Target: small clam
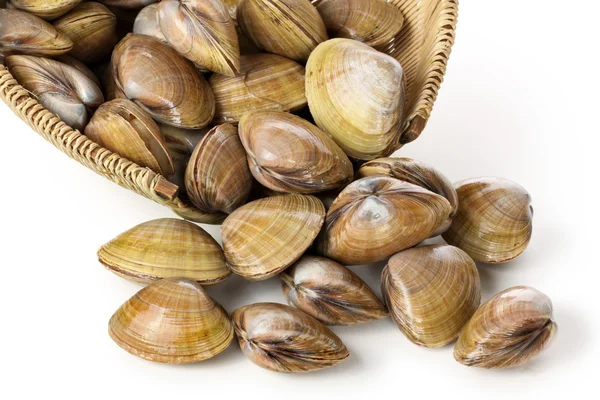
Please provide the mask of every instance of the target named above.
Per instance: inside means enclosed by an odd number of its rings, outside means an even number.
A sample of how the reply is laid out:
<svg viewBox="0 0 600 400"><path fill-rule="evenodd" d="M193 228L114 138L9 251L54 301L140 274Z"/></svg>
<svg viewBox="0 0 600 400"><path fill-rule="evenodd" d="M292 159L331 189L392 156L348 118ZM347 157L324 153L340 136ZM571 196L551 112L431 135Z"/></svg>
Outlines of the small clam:
<svg viewBox="0 0 600 400"><path fill-rule="evenodd" d="M262 111L245 114L239 123L240 137L247 153L248 163L253 176L266 187L279 192L310 194L334 189L348 184L353 178L353 166L348 158L332 139L317 127L297 116L283 112Z"/></svg>
<svg viewBox="0 0 600 400"><path fill-rule="evenodd" d="M98 0L102 3L108 6L110 6L128 9L139 9L148 5L154 3L158 2L160 0Z"/></svg>
<svg viewBox="0 0 600 400"><path fill-rule="evenodd" d="M432 235L447 219L451 211L450 203L443 197L416 185L387 177L373 176L360 179L347 186L339 195L329 209L323 230L317 242L317 247L322 255L347 265L366 264L380 261L400 251L415 246Z"/></svg>
<svg viewBox="0 0 600 400"><path fill-rule="evenodd" d="M120 93L130 99L150 113L152 117L164 123L178 127L190 129L198 129L208 125L214 116L215 108L214 97L206 80L195 70L194 66L179 55L171 48L153 37L142 35L130 34L115 46L112 57L113 75L117 89L116 94Z"/></svg>
<svg viewBox="0 0 600 400"><path fill-rule="evenodd" d="M245 0L238 5L237 16L237 21L244 33L260 48L270 53L278 54L299 61L306 61L317 45L328 39L326 28L318 12L309 0Z"/></svg>
<svg viewBox="0 0 600 400"><path fill-rule="evenodd" d="M135 162L141 166L149 168L167 177L173 176L174 170L173 162L167 149L165 141L158 126L146 112L134 103L126 99L116 99L105 103L99 107L85 130L86 136L103 147Z"/></svg>
<svg viewBox="0 0 600 400"><path fill-rule="evenodd" d="M60 17L78 5L83 0L11 0L11 6L16 9L24 11L42 18L46 20L51 20Z"/></svg>
<svg viewBox="0 0 600 400"><path fill-rule="evenodd" d="M531 197L524 188L509 180L498 178L475 178L459 182L455 186L458 195L459 203L458 209L450 227L443 235L446 242L462 249L476 261L488 263L503 263L518 257L527 247L531 238L533 211L531 205Z"/></svg>
<svg viewBox="0 0 600 400"><path fill-rule="evenodd" d="M203 285L211 285L221 282L229 276L231 272L225 261L224 253L218 243L205 231L200 227L190 222L178 219L167 218L149 221L136 226L121 234L101 247L98 253L99 261L109 270L126 279L143 283L150 283L155 280L173 277L182 277L194 280Z"/></svg>
<svg viewBox="0 0 600 400"><path fill-rule="evenodd" d="M257 303L239 308L233 312L232 317L234 327L242 352L253 362L263 368L278 372L306 372L318 370L338 364L349 356L349 352L339 337L312 317L299 310L285 305L273 303Z"/></svg>
<svg viewBox="0 0 600 400"><path fill-rule="evenodd" d="M367 160L390 155L400 146L399 142L404 116L405 88L405 76L401 65L397 60L358 41L347 39L332 39L319 45L311 54L306 67L306 97L312 114L318 126L331 135L338 145L351 157L361 160Z"/></svg>
<svg viewBox="0 0 600 400"><path fill-rule="evenodd" d="M305 255L295 264L280 274L284 294L289 304L305 312L326 325L350 325L380 319L389 315L386 307L370 288L353 272L334 261L321 257Z"/></svg>
<svg viewBox="0 0 600 400"><path fill-rule="evenodd" d="M158 18L158 11L159 3L153 3L143 8L136 17L133 28L133 33L145 35L154 37L164 43L168 43L161 30Z"/></svg>
<svg viewBox="0 0 600 400"><path fill-rule="evenodd" d="M456 247L445 245L430 245L405 250L391 257L382 273L382 293L390 311L392 318L403 333L414 343L428 347L441 347L456 340L461 330L476 311L480 303L480 281L475 263L466 253Z"/></svg>
<svg viewBox="0 0 600 400"><path fill-rule="evenodd" d="M393 40L403 27L404 18L399 8L389 2L378 0L317 0L313 2L324 22L331 37L346 38L360 41L373 47L385 45Z"/></svg>
<svg viewBox="0 0 600 400"><path fill-rule="evenodd" d="M182 55L196 64L209 70L229 76L234 76L240 71L240 50L235 25L229 14L227 9L221 0L161 0L158 9L160 27L165 38L172 47Z"/></svg>
<svg viewBox="0 0 600 400"><path fill-rule="evenodd" d="M122 348L132 354L147 360L175 364L199 362L213 357L225 350L234 339L233 325L226 311L208 295L198 283L192 280L181 278L170 278L157 281L142 289L119 308L111 318L109 324L109 335Z"/></svg>
<svg viewBox="0 0 600 400"><path fill-rule="evenodd" d="M253 181L252 177L245 159L245 152L239 137L237 128L229 124L224 124L211 129L198 144L190 158L185 176L185 185L187 193L192 203L201 211L207 213L230 213L245 203L249 196Z"/></svg>
<svg viewBox="0 0 600 400"><path fill-rule="evenodd" d="M71 66L75 68L92 80L100 89L102 86L101 82L93 71L85 64L73 57L67 54L62 54L64 55L55 56L54 59L64 64Z"/></svg>
<svg viewBox="0 0 600 400"><path fill-rule="evenodd" d="M247 279L256 280L263 280L278 274L299 259L305 251L312 243L322 227L325 211L322 203L316 197L300 195L282 195L255 200L241 207L232 213L224 222L222 228L222 237L225 254L228 264L235 273Z"/></svg>
<svg viewBox="0 0 600 400"><path fill-rule="evenodd" d="M69 54L86 63L93 63L101 60L110 55L114 46L117 41L117 20L115 15L102 4L94 2L84 2L73 9L53 23L56 29L63 33L71 39L74 44L72 49Z"/></svg>
<svg viewBox="0 0 600 400"><path fill-rule="evenodd" d="M387 176L414 184L420 186L444 197L449 201L452 207L452 211L449 218L432 236L437 236L447 230L458 207L458 196L451 182L442 174L434 168L422 162L408 158L380 158L365 163L361 166L356 175L359 178L370 176Z"/></svg>
<svg viewBox="0 0 600 400"><path fill-rule="evenodd" d="M301 109L307 104L305 94L305 70L303 66L293 61L283 57L271 54L253 54L241 56L241 70L239 75L232 77L217 74L213 74L209 81L216 100L216 114L213 123L218 124L227 122L237 123L246 112L257 110L274 111L295 111Z"/></svg>
<svg viewBox="0 0 600 400"><path fill-rule="evenodd" d="M454 349L454 358L463 365L487 368L503 368L514 367L524 364L536 356L548 346L555 335L557 330L557 325L552 319L552 304L550 299L544 294L531 287L517 286L506 290L496 295L483 304L476 312L461 333Z"/></svg>
<svg viewBox="0 0 600 400"><path fill-rule="evenodd" d="M101 90L93 81L77 69L57 61L39 57L14 55L6 59L7 65L11 73L21 85L33 94L44 107L58 116L67 124L76 129L83 130L93 110L102 104L104 100Z"/></svg>

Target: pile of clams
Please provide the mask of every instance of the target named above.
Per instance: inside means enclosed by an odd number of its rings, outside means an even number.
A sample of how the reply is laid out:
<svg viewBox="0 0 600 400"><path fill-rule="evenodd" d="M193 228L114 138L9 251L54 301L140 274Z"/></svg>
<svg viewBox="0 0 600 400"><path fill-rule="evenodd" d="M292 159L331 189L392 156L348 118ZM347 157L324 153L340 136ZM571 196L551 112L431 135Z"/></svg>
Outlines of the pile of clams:
<svg viewBox="0 0 600 400"><path fill-rule="evenodd" d="M478 268L511 261L523 253L531 240L533 211L528 191L510 180L488 177L469 179L453 184L437 169L416 159L392 157L402 144L400 138L405 120L407 84L402 64L380 50L397 39L405 21L399 7L383 0L102 0L98 2L75 0L10 0L0 10L0 59L18 82L47 109L103 147L167 178L179 187L183 199L199 210L193 222L222 224L222 245L196 223L170 218L141 223L103 245L97 253L100 263L119 276L146 286L117 310L109 322L109 336L124 350L147 360L169 363L191 363L217 356L236 339L245 357L261 367L278 372L307 372L334 366L348 358L351 352L329 326L358 324L388 318L408 340L422 347L441 347L455 342L454 356L461 365L500 369L524 364L547 347L557 330L549 297L530 287L518 286L495 295L483 303ZM234 274L249 280L272 280L282 287L282 304L258 303L227 311L203 289L223 282ZM381 299L349 266L377 264L359 268L381 268ZM428 244L426 240L441 236L447 244Z"/></svg>

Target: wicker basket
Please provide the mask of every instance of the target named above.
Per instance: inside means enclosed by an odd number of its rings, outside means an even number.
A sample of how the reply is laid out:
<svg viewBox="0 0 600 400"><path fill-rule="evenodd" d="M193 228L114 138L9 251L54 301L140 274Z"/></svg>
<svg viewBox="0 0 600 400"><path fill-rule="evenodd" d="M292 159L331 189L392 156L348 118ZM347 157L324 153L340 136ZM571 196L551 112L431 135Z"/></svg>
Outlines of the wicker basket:
<svg viewBox="0 0 600 400"><path fill-rule="evenodd" d="M404 144L415 140L423 130L429 117L445 72L447 63L454 41L458 9L458 0L387 0L399 7L405 16L404 27L394 42L383 50L400 61L405 71L408 83L407 104L408 112L401 141ZM0 64L0 96L12 110L33 129L59 149L82 164L120 185L168 207L184 218L199 222L212 223L216 222L190 205L178 198L178 188L161 176L101 147L67 125L43 107L16 81L5 67Z"/></svg>

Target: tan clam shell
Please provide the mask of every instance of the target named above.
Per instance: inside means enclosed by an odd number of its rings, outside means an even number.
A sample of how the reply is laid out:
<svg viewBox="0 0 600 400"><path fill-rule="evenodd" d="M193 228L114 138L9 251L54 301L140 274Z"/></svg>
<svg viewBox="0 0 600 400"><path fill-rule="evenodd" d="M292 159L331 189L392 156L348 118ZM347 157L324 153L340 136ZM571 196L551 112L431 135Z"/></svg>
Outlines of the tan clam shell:
<svg viewBox="0 0 600 400"><path fill-rule="evenodd" d="M463 365L487 368L502 368L515 367L526 363L536 356L550 344L557 331L557 325L552 319L552 304L550 299L544 294L531 287L517 286L506 290L496 295L483 304L477 311L463 330L454 348L454 358Z"/></svg>
<svg viewBox="0 0 600 400"><path fill-rule="evenodd" d="M254 42L256 46L270 53L278 54L297 61L306 61L311 53L319 43L328 39L326 28L318 12L312 5L309 0L244 0L237 8L237 22L244 33Z"/></svg>
<svg viewBox="0 0 600 400"><path fill-rule="evenodd" d="M168 43L161 30L158 18L158 11L159 3L153 3L143 8L136 17L133 28L133 33L145 35L154 37L164 43Z"/></svg>
<svg viewBox="0 0 600 400"><path fill-rule="evenodd" d="M405 76L401 65L397 60L358 41L347 39L331 39L319 45L311 54L306 67L306 96L312 116L319 127L331 135L338 145L351 157L361 160L368 160L389 155L400 147L399 140L401 134L404 117L405 89Z"/></svg>
<svg viewBox="0 0 600 400"><path fill-rule="evenodd" d="M519 256L527 247L531 238L533 213L531 206L531 198L525 189L513 182L502 178L486 178L469 179L455 184L459 200L459 206L451 226L443 235L446 242L462 249L476 261L488 263L502 263L507 262Z"/></svg>
<svg viewBox="0 0 600 400"><path fill-rule="evenodd" d="M387 317L389 314L386 307L370 288L354 273L337 262L321 257L305 255L291 267L281 273L282 289L289 305L298 308L326 325L349 325L371 321Z"/></svg>
<svg viewBox="0 0 600 400"><path fill-rule="evenodd" d="M102 88L102 84L94 72L85 64L73 57L67 54L56 56L54 58L55 60L68 65L75 68L81 72L93 81L100 88Z"/></svg>
<svg viewBox="0 0 600 400"><path fill-rule="evenodd" d="M227 9L221 0L162 0L158 8L160 27L165 38L173 48L182 55L196 64L212 71L229 76L234 76L240 71L240 50L235 25L229 14Z"/></svg>
<svg viewBox="0 0 600 400"><path fill-rule="evenodd" d="M232 324L227 313L220 305L210 298L198 283L192 280L181 278L170 278L157 281L142 289L119 308L111 318L109 324L109 335L122 348L132 354L147 360L175 364L199 362L213 357L225 350L235 337Z"/></svg>
<svg viewBox="0 0 600 400"><path fill-rule="evenodd" d="M100 3L92 2L84 2L79 5L60 18L53 22L56 29L63 33L71 39L74 45L69 54L83 62L88 63L93 63L101 60L110 55L117 41L117 21L116 17L110 10Z"/></svg>
<svg viewBox="0 0 600 400"><path fill-rule="evenodd" d="M140 224L126 231L102 246L98 252L99 261L109 270L126 279L137 282L148 283L159 279L175 277L182 277L194 280L203 285L213 285L226 279L232 273L225 261L224 253L218 243L205 231L200 227L190 222L178 219L166 218L153 220Z"/></svg>
<svg viewBox="0 0 600 400"><path fill-rule="evenodd" d="M11 6L16 9L24 11L37 16L46 20L51 20L63 15L78 5L83 0L11 0Z"/></svg>
<svg viewBox="0 0 600 400"><path fill-rule="evenodd" d="M451 206L445 198L416 185L380 175L360 179L347 186L339 195L329 209L323 230L317 242L317 248L322 255L346 265L368 264L380 261L400 251L414 246L431 236L448 217L451 211Z"/></svg>
<svg viewBox="0 0 600 400"><path fill-rule="evenodd" d="M318 128L301 118L288 113L263 111L244 114L239 125L240 138L247 153L248 163L253 176L266 187L279 192L310 194L335 189L351 182L353 177L353 165L340 147L326 134Z"/></svg>
<svg viewBox="0 0 600 400"><path fill-rule="evenodd" d="M317 0L312 2L316 7L326 26L330 37L346 38L360 41L373 47L385 45L393 41L403 27L404 18L399 8L389 2L378 0Z"/></svg>
<svg viewBox="0 0 600 400"><path fill-rule="evenodd" d="M209 82L214 94L216 103L216 113L213 123L218 124L227 122L236 124L246 112L263 110L274 111L295 111L301 109L307 104L305 94L305 68L296 62L277 55L260 53L241 56L241 70L239 75L232 77L216 74L212 75Z"/></svg>
<svg viewBox="0 0 600 400"><path fill-rule="evenodd" d="M179 55L171 48L153 37L142 35L130 34L116 45L112 57L112 72L116 86L116 96L125 96L143 108L159 121L173 126L190 129L198 129L208 125L214 116L215 108L214 97L207 82L196 70L193 65Z"/></svg>
<svg viewBox="0 0 600 400"><path fill-rule="evenodd" d="M343 361L349 356L349 352L339 337L312 317L301 311L285 305L273 303L258 303L241 307L234 311L232 315L233 324L242 352L254 363L263 368L278 372L310 372L333 366Z"/></svg>
<svg viewBox="0 0 600 400"><path fill-rule="evenodd" d="M224 124L211 129L198 144L190 158L185 177L186 190L191 201L200 211L208 213L230 213L245 203L249 196L253 181L245 159L245 152L239 137L237 128L229 124Z"/></svg>
<svg viewBox="0 0 600 400"><path fill-rule="evenodd" d="M222 228L222 237L225 254L228 263L235 273L247 279L254 280L262 280L274 276L291 265L302 256L306 249L310 246L322 227L325 211L321 202L316 197L300 195L282 195L256 200L241 207L232 213L224 222Z"/></svg>
<svg viewBox="0 0 600 400"><path fill-rule="evenodd" d="M390 311L392 318L403 333L414 343L428 347L441 347L456 340L461 330L478 308L481 300L479 275L475 263L466 253L455 247L447 245L430 245L405 250L391 257L382 273L382 293Z"/></svg>
<svg viewBox="0 0 600 400"><path fill-rule="evenodd" d="M356 175L357 178L372 176L387 176L414 184L420 186L444 197L449 201L452 207L452 211L449 218L432 236L436 236L446 231L450 225L458 207L458 196L451 182L440 172L427 164L417 160L409 158L379 158L365 163L361 166Z"/></svg>
<svg viewBox="0 0 600 400"><path fill-rule="evenodd" d="M101 90L91 79L75 68L57 61L40 57L13 55L5 60L11 73L21 85L33 94L44 107L61 118L67 124L76 129L83 130L88 121L90 115L104 100Z"/></svg>
<svg viewBox="0 0 600 400"><path fill-rule="evenodd" d="M99 107L85 130L85 135L90 139L103 147L131 160L140 165L151 169L167 177L174 175L174 168L173 161L167 149L165 141L158 126L144 110L128 99L116 99L105 103Z"/></svg>

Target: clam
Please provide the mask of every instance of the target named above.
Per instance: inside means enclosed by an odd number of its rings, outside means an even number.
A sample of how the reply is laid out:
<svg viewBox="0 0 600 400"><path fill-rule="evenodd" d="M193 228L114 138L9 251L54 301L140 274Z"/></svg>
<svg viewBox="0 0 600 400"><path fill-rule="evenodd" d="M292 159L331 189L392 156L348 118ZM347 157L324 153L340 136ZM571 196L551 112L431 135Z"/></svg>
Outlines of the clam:
<svg viewBox="0 0 600 400"><path fill-rule="evenodd" d="M248 163L253 176L266 187L279 192L310 194L334 189L348 184L353 179L353 166L345 154L329 136L315 126L297 116L283 112L260 111L245 114L242 118L239 125L241 140L247 153Z"/></svg>
<svg viewBox="0 0 600 400"><path fill-rule="evenodd" d="M278 54L297 61L306 61L311 53L319 43L328 39L326 28L319 14L309 0L245 0L238 5L237 14L237 22L242 30L254 43L257 47L271 53Z"/></svg>
<svg viewBox="0 0 600 400"><path fill-rule="evenodd" d="M62 33L57 31L51 24L33 15L18 10L0 9L0 60L14 53L42 56L53 56L67 53L72 49L73 43L67 36Z"/></svg>
<svg viewBox="0 0 600 400"><path fill-rule="evenodd" d="M77 69L57 61L40 57L13 55L5 60L11 73L23 87L32 93L44 107L59 117L67 124L76 129L83 130L88 121L90 115L104 100L101 90L93 81Z"/></svg>
<svg viewBox="0 0 600 400"><path fill-rule="evenodd" d="M455 247L447 245L430 245L405 250L391 257L382 273L382 293L390 311L392 318L402 332L414 343L428 347L441 347L456 340L461 330L476 311L480 303L480 281L475 263L466 253Z"/></svg>
<svg viewBox="0 0 600 400"><path fill-rule="evenodd" d="M165 141L158 126L144 110L128 99L116 99L105 103L99 107L85 130L85 136L107 149L131 160L141 166L149 168L167 177L173 176L174 170L173 161L167 149Z"/></svg>
<svg viewBox="0 0 600 400"><path fill-rule="evenodd" d="M298 260L313 241L321 229L325 214L324 206L316 197L300 195L282 195L255 200L237 209L224 221L222 228L222 237L225 254L228 264L236 274L251 280L263 280L278 274Z"/></svg>
<svg viewBox="0 0 600 400"><path fill-rule="evenodd" d="M237 128L229 124L224 124L211 129L197 145L190 159L185 176L185 185L187 193L192 203L201 211L207 213L230 213L245 203L250 193L253 181L245 159L245 152L239 137Z"/></svg>
<svg viewBox="0 0 600 400"><path fill-rule="evenodd" d="M47 20L51 20L63 15L78 5L83 0L43 0L45 1L37 0L11 0L11 6L16 9L24 11Z"/></svg>
<svg viewBox="0 0 600 400"><path fill-rule="evenodd" d="M258 303L241 307L234 311L232 315L233 324L242 352L253 362L263 368L278 372L306 372L318 370L338 364L349 356L349 352L339 337L312 317L299 310L285 305L273 303Z"/></svg>
<svg viewBox="0 0 600 400"><path fill-rule="evenodd" d="M117 90L117 95L123 95L130 99L150 113L152 117L163 123L187 129L198 129L207 125L212 120L215 110L214 97L206 80L195 70L194 66L179 55L174 50L157 39L144 35L130 34L115 46L112 57L112 71Z"/></svg>
<svg viewBox="0 0 600 400"><path fill-rule="evenodd" d="M79 5L57 20L53 23L56 29L63 33L71 39L74 45L69 54L86 63L93 63L101 60L110 55L114 46L117 41L117 20L115 15L102 4L94 2L84 2Z"/></svg>
<svg viewBox="0 0 600 400"><path fill-rule="evenodd" d="M100 81L94 72L85 64L73 57L67 54L62 54L64 55L55 56L54 59L62 63L73 67L78 70L89 78L101 89L102 85Z"/></svg>
<svg viewBox="0 0 600 400"><path fill-rule="evenodd" d="M550 344L557 331L557 325L552 319L552 304L550 299L544 294L531 287L517 286L506 290L496 295L483 304L476 312L461 333L454 349L454 358L463 365L487 368L502 368L515 367L526 363L536 356Z"/></svg>
<svg viewBox="0 0 600 400"><path fill-rule="evenodd" d="M415 246L432 235L449 217L451 210L450 203L443 197L416 185L387 177L375 176L360 179L347 186L339 195L329 209L323 230L317 242L317 249L323 255L346 265L366 264L380 261L400 251Z"/></svg>
<svg viewBox="0 0 600 400"><path fill-rule="evenodd" d="M459 182L455 186L458 195L459 205L451 226L443 235L446 242L462 249L476 261L488 263L503 263L518 257L528 246L532 232L533 210L531 206L531 197L524 188L509 180L498 178L475 178Z"/></svg>
<svg viewBox="0 0 600 400"><path fill-rule="evenodd" d="M390 43L399 33L403 26L404 18L399 8L392 3L380 0L317 0L313 2L325 24L330 37L346 38L360 41L373 47L380 46Z"/></svg>
<svg viewBox="0 0 600 400"><path fill-rule="evenodd" d="M159 3L153 3L143 8L136 17L133 28L133 33L138 34L146 35L154 37L164 43L168 43L161 30L158 18L158 13Z"/></svg>
<svg viewBox="0 0 600 400"><path fill-rule="evenodd" d="M160 0L98 0L102 3L106 5L120 8L131 9L139 9L148 5L154 3L158 2Z"/></svg>
<svg viewBox="0 0 600 400"><path fill-rule="evenodd" d="M239 75L232 77L216 74L212 75L209 82L215 97L216 105L216 113L213 123L218 124L227 122L236 124L246 112L258 110L279 111L295 111L301 109L307 104L305 94L305 70L303 66L291 60L280 56L269 54L253 54L241 56L241 70Z"/></svg>
<svg viewBox="0 0 600 400"><path fill-rule="evenodd" d="M380 319L389 315L386 307L370 288L353 272L334 261L321 257L305 255L291 267L280 274L284 294L289 304L305 312L326 325L350 325Z"/></svg>
<svg viewBox="0 0 600 400"><path fill-rule="evenodd" d="M232 273L225 261L224 253L218 243L205 231L200 227L190 222L178 219L166 218L149 221L133 227L102 246L98 252L99 261L109 270L126 279L137 282L148 283L159 279L175 277L182 277L194 280L203 285L213 285L226 279Z"/></svg>
<svg viewBox="0 0 600 400"><path fill-rule="evenodd" d="M225 350L234 339L233 325L226 311L208 295L198 283L192 280L181 278L170 278L157 281L142 289L119 308L111 318L109 324L109 334L116 344L132 354L147 360L175 364L199 362L213 357Z"/></svg>
<svg viewBox="0 0 600 400"><path fill-rule="evenodd" d="M387 176L414 184L420 186L444 197L450 202L452 209L449 219L432 235L436 236L447 230L458 207L458 196L451 182L442 174L439 171L425 163L409 158L380 158L365 163L361 166L356 175L359 178L378 175L381 176Z"/></svg>
<svg viewBox="0 0 600 400"><path fill-rule="evenodd" d="M368 160L389 155L400 147L399 139L401 135L404 116L405 88L405 76L399 61L360 42L348 39L332 39L319 45L311 54L306 67L306 97L312 114L317 125L332 136L338 145L351 157L361 160Z"/></svg>
<svg viewBox="0 0 600 400"><path fill-rule="evenodd" d="M158 7L158 21L163 34L168 43L183 56L198 65L212 71L229 76L234 76L240 71L240 50L235 25L229 14L227 9L221 0L162 0Z"/></svg>

